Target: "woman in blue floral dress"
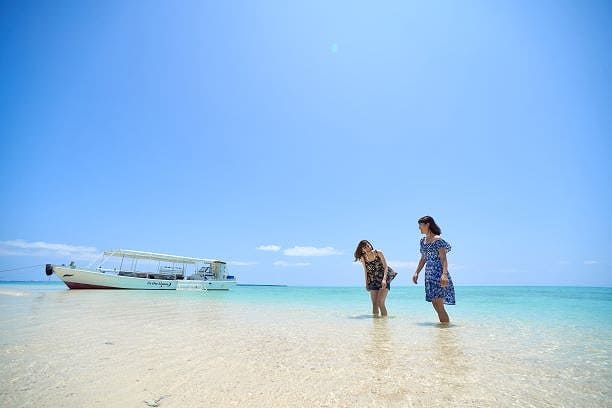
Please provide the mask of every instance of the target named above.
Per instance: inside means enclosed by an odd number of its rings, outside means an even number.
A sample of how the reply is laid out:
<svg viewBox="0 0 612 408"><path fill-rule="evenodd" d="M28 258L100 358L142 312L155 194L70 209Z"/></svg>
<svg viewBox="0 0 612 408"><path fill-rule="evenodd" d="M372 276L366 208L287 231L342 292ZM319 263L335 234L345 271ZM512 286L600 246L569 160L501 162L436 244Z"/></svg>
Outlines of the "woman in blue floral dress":
<svg viewBox="0 0 612 408"><path fill-rule="evenodd" d="M413 276L413 282L417 285L419 273L425 265L425 283L426 301L431 302L438 315L440 323L449 323L449 317L444 307L445 304L450 305L455 305L455 295L453 283L448 271L448 265L446 255L451 250L451 246L447 242L440 238L441 230L434 220L431 216L424 216L418 220L420 232L426 236L420 240L420 247L421 257L414 275Z"/></svg>

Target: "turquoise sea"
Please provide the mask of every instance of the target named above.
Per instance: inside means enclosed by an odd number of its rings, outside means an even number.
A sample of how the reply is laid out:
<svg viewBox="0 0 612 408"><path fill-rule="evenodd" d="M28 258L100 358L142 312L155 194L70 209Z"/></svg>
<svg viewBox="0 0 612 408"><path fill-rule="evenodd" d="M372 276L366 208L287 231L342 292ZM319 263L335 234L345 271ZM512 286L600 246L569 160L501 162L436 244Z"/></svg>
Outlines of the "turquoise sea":
<svg viewBox="0 0 612 408"><path fill-rule="evenodd" d="M446 306L452 320L449 327L439 326L430 304L424 301L423 286L393 287L387 300L389 318L371 318L369 296L363 287L285 287L239 286L227 292L68 290L61 282L0 282L0 406L312 406L558 406L611 407L612 288L576 287L456 286L457 306Z"/></svg>

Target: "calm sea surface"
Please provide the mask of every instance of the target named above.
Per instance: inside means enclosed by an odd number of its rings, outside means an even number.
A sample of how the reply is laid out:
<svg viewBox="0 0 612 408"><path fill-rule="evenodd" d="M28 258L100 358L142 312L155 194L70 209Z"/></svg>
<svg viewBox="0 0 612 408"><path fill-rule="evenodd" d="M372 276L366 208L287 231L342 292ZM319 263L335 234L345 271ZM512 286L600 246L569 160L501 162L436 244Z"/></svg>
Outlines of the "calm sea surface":
<svg viewBox="0 0 612 408"><path fill-rule="evenodd" d="M457 306L447 306L452 323L448 328L438 325L431 305L425 302L423 287L393 287L387 300L390 318L371 318L369 297L364 288L238 287L228 292L69 290L61 283L20 283L0 282L0 407L117 407L215 407L224 406L259 407L426 407L437 406L510 407L611 407L612 288L562 287L456 287Z"/></svg>

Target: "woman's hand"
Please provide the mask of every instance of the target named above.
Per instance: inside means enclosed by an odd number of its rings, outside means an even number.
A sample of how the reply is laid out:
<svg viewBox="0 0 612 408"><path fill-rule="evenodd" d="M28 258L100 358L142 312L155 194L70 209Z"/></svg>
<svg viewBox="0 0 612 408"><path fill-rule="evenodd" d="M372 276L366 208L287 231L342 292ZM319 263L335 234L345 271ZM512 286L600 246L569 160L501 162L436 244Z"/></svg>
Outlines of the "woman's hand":
<svg viewBox="0 0 612 408"><path fill-rule="evenodd" d="M417 285L418 277L419 273L425 265L426 261L425 256L422 254L415 272L412 279L415 285L416 283Z"/></svg>
<svg viewBox="0 0 612 408"><path fill-rule="evenodd" d="M386 289L387 287L387 280L385 279L384 278L381 282L381 289Z"/></svg>
<svg viewBox="0 0 612 408"><path fill-rule="evenodd" d="M443 273L441 276L440 283L441 287L445 288L446 287L448 286L449 282L448 275L447 273Z"/></svg>

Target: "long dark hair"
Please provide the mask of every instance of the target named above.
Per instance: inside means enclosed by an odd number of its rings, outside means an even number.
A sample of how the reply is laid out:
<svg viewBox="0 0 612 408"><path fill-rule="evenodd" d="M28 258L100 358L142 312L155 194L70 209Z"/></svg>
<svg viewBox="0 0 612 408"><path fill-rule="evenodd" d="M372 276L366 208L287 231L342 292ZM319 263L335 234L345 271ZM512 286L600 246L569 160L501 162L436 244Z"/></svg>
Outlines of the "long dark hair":
<svg viewBox="0 0 612 408"><path fill-rule="evenodd" d="M357 247L354 253L355 262L359 261L363 256L363 247L367 245L369 245L372 249L374 248L372 244L369 241L365 240L361 240L357 246Z"/></svg>
<svg viewBox="0 0 612 408"><path fill-rule="evenodd" d="M419 224L428 224L431 232L436 235L440 235L441 234L441 230L439 226L438 226L432 216L422 216L418 221Z"/></svg>

